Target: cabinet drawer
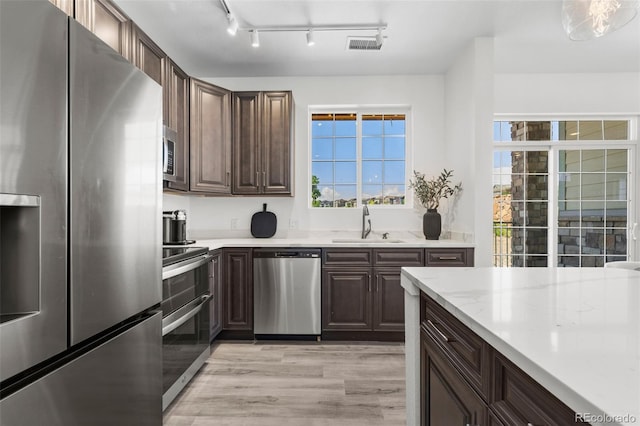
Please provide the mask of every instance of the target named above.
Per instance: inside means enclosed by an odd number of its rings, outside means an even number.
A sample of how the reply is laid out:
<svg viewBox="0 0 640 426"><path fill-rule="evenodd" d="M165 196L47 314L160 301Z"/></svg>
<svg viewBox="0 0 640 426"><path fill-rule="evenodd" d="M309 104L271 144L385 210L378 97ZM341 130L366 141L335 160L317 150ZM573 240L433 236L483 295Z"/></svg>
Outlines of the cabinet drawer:
<svg viewBox="0 0 640 426"><path fill-rule="evenodd" d="M473 249L460 248L454 249L425 249L426 265L431 267L438 266L473 266Z"/></svg>
<svg viewBox="0 0 640 426"><path fill-rule="evenodd" d="M497 352L493 356L493 382L490 409L503 424L542 425L556 425L560 426L582 424L575 421L575 413L568 407L511 362Z"/></svg>
<svg viewBox="0 0 640 426"><path fill-rule="evenodd" d="M373 262L374 266L424 266L424 254L422 249L373 249Z"/></svg>
<svg viewBox="0 0 640 426"><path fill-rule="evenodd" d="M452 363L468 380L470 384L483 398L487 399L489 394L490 378L490 360L491 348L485 341L434 301L422 292L421 297L421 327L428 335L442 350Z"/></svg>
<svg viewBox="0 0 640 426"><path fill-rule="evenodd" d="M329 250L323 250L323 266L339 267L342 266L348 267L359 266L363 266L367 267L371 265L372 261L372 251L369 249L331 249Z"/></svg>

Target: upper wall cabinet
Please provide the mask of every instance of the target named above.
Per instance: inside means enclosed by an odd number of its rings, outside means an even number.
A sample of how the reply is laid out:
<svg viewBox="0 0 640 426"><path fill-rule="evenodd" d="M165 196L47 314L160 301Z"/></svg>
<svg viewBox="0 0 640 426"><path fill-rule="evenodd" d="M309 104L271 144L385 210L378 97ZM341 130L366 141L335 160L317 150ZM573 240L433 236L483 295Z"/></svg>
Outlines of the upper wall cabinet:
<svg viewBox="0 0 640 426"><path fill-rule="evenodd" d="M277 92L233 92L233 194L250 195L277 194L288 195L292 194L293 162L292 136L293 122L293 98L291 91L281 91Z"/></svg>
<svg viewBox="0 0 640 426"><path fill-rule="evenodd" d="M68 15L72 17L74 16L74 0L48 0L52 3L67 14Z"/></svg>
<svg viewBox="0 0 640 426"><path fill-rule="evenodd" d="M164 78L166 54L133 22L131 25L131 62L160 85L163 85Z"/></svg>
<svg viewBox="0 0 640 426"><path fill-rule="evenodd" d="M131 22L125 14L109 0L75 0L75 19L127 59L131 58L130 46L129 39L130 41Z"/></svg>
<svg viewBox="0 0 640 426"><path fill-rule="evenodd" d="M191 78L190 118L190 188L191 192L199 192L215 194L231 194L231 92L227 90L205 82Z"/></svg>
<svg viewBox="0 0 640 426"><path fill-rule="evenodd" d="M172 130L176 132L174 159L175 181L165 181L165 188L170 190L189 191L189 172L190 168L189 147L189 76L181 69L168 57L166 63L165 79L163 84L164 104L163 106L164 124Z"/></svg>

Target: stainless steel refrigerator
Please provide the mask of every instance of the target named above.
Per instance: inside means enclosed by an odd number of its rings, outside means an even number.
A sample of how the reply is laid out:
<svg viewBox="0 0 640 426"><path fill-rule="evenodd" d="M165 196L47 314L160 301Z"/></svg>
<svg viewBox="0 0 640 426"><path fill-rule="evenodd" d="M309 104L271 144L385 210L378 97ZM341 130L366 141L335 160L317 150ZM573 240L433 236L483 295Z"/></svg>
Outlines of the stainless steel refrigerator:
<svg viewBox="0 0 640 426"><path fill-rule="evenodd" d="M72 19L45 0L0 0L0 424L4 426L25 425L158 425L162 424L161 303L161 87Z"/></svg>

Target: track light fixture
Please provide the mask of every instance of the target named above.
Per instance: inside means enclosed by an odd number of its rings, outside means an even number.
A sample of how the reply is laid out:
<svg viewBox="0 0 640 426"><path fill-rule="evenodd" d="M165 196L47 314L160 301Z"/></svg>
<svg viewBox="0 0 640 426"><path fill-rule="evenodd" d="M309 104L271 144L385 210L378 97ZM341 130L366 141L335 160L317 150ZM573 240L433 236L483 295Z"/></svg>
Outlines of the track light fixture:
<svg viewBox="0 0 640 426"><path fill-rule="evenodd" d="M251 43L252 47L260 47L259 34L258 30L254 29L252 30L251 31Z"/></svg>
<svg viewBox="0 0 640 426"><path fill-rule="evenodd" d="M313 46L315 43L314 37L314 33L313 29L309 29L309 30L306 35L307 43L308 46Z"/></svg>
<svg viewBox="0 0 640 426"><path fill-rule="evenodd" d="M235 36L239 27L237 20L229 13L227 17L229 23L228 24L227 31L230 35Z"/></svg>

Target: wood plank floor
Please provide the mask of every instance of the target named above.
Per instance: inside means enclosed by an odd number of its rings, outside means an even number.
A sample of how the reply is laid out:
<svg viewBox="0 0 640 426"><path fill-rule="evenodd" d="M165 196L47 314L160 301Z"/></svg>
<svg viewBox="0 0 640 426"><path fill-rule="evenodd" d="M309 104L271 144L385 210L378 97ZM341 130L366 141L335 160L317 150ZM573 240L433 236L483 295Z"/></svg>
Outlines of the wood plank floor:
<svg viewBox="0 0 640 426"><path fill-rule="evenodd" d="M167 426L399 426L405 425L404 344L302 343L246 343L224 342L213 345L212 355L197 375L165 412L163 424Z"/></svg>

